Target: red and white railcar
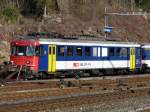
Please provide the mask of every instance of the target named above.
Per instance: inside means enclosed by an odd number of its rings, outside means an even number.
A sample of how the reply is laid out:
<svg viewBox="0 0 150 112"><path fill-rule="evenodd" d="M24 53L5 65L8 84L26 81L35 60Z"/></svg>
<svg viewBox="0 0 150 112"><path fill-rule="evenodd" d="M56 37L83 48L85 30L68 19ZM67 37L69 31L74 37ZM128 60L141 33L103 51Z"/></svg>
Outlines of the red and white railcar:
<svg viewBox="0 0 150 112"><path fill-rule="evenodd" d="M30 68L30 70L37 71L38 71L38 64L39 56L38 58L39 48L38 50L39 46L39 42L35 40L15 40L11 42L11 53L10 60L12 64L19 66L26 66Z"/></svg>

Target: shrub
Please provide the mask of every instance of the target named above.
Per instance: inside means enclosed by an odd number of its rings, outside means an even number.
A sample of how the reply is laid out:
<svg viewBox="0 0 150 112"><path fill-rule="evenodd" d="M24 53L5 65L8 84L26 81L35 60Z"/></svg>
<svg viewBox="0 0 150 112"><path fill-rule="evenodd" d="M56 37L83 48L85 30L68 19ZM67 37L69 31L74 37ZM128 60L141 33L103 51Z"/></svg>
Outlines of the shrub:
<svg viewBox="0 0 150 112"><path fill-rule="evenodd" d="M4 8L2 12L3 17L8 21L15 22L16 22L20 14L19 9L15 7L11 7L9 6L5 8Z"/></svg>
<svg viewBox="0 0 150 112"><path fill-rule="evenodd" d="M139 7L141 8L145 11L150 12L150 0L135 0L137 6L141 6Z"/></svg>

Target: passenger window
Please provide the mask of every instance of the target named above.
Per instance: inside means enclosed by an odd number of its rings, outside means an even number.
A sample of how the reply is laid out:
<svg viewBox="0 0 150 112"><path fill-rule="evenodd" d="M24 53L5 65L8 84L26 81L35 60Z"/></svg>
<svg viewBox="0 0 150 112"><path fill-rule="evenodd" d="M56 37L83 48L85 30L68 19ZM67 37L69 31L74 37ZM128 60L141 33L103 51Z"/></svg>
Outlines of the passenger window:
<svg viewBox="0 0 150 112"><path fill-rule="evenodd" d="M78 56L82 56L82 47L76 47L76 55Z"/></svg>
<svg viewBox="0 0 150 112"><path fill-rule="evenodd" d="M98 57L102 56L101 55L101 49L102 48L98 47Z"/></svg>
<svg viewBox="0 0 150 112"><path fill-rule="evenodd" d="M141 49L139 47L138 49L137 53L138 51L138 56L141 56Z"/></svg>
<svg viewBox="0 0 150 112"><path fill-rule="evenodd" d="M126 48L122 48L121 51L121 53L123 57L127 57L128 49Z"/></svg>
<svg viewBox="0 0 150 112"><path fill-rule="evenodd" d="M127 55L127 48L118 48L117 51L117 56L122 57L126 57Z"/></svg>
<svg viewBox="0 0 150 112"><path fill-rule="evenodd" d="M90 47L85 47L85 56L90 56L90 51L91 51Z"/></svg>
<svg viewBox="0 0 150 112"><path fill-rule="evenodd" d="M64 46L59 46L58 49L58 56L64 56Z"/></svg>
<svg viewBox="0 0 150 112"><path fill-rule="evenodd" d="M108 49L106 48L102 48L102 57L107 57L108 55Z"/></svg>
<svg viewBox="0 0 150 112"><path fill-rule="evenodd" d="M117 48L117 54L116 55L120 57L122 56L121 52L121 48Z"/></svg>
<svg viewBox="0 0 150 112"><path fill-rule="evenodd" d="M109 48L109 53L108 51L109 55L110 56L114 56L115 54L115 49L113 48Z"/></svg>
<svg viewBox="0 0 150 112"><path fill-rule="evenodd" d="M93 50L93 56L97 56L97 47L94 47Z"/></svg>
<svg viewBox="0 0 150 112"><path fill-rule="evenodd" d="M67 56L73 56L73 47L69 46L68 48L67 46Z"/></svg>

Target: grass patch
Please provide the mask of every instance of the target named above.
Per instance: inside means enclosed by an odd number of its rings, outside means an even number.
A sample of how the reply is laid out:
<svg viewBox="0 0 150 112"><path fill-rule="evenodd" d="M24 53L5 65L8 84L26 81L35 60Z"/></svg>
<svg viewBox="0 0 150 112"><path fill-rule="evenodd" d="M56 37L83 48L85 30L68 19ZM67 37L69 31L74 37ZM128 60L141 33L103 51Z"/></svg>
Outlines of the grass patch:
<svg viewBox="0 0 150 112"><path fill-rule="evenodd" d="M5 56L0 56L0 59L5 59Z"/></svg>
<svg viewBox="0 0 150 112"><path fill-rule="evenodd" d="M5 20L15 23L13 22L16 22L19 17L20 13L18 8L10 6L9 6L5 8L4 8L2 12L2 16L3 16Z"/></svg>

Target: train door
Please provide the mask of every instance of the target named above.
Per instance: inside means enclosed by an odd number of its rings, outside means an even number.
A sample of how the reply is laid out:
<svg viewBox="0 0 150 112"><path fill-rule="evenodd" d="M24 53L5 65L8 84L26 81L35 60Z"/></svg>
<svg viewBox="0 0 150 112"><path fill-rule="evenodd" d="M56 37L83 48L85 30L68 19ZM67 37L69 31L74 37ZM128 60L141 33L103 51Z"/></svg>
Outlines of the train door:
<svg viewBox="0 0 150 112"><path fill-rule="evenodd" d="M134 70L135 68L135 48L130 48L130 70Z"/></svg>
<svg viewBox="0 0 150 112"><path fill-rule="evenodd" d="M49 53L48 54L48 71L49 73L57 71L56 70L56 45L49 45L48 48Z"/></svg>
<svg viewBox="0 0 150 112"><path fill-rule="evenodd" d="M135 48L130 48L130 70L135 70Z"/></svg>
<svg viewBox="0 0 150 112"><path fill-rule="evenodd" d="M141 66L141 49L139 48L130 48L130 70L135 70L136 68L140 68Z"/></svg>

